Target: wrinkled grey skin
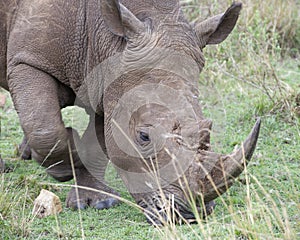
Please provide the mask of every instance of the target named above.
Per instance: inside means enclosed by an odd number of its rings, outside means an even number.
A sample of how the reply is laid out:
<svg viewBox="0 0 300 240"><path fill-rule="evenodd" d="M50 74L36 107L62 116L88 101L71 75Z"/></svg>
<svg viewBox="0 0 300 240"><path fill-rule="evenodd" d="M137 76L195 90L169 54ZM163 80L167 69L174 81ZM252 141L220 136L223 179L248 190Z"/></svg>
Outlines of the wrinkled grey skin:
<svg viewBox="0 0 300 240"><path fill-rule="evenodd" d="M139 205L143 207L150 222L161 221L150 214L156 210L164 217L164 199L175 199L174 208L186 219L194 217L188 202L195 199L200 212L206 204L206 215L210 214L214 205L212 200L227 190L251 157L255 147L260 125L259 120L241 148L228 156L210 152L210 137L211 121L204 118L197 98L198 92L198 77L204 65L202 50L207 44L217 44L225 40L235 26L242 5L236 2L223 14L211 18L203 22L199 21L189 24L180 9L179 1L173 0L159 1L155 0L141 1L125 0L120 2L105 0L78 1L46 0L0 0L0 85L10 92L25 135L21 148L24 152L23 158L32 157L45 167L50 175L60 181L67 181L73 178L71 159L73 161L78 185L96 189L118 195L113 189L105 185L104 174L109 158L114 164L125 184ZM109 208L119 202L112 196L79 188L79 198L77 202L75 188L72 188L67 198L67 206L74 208L94 207L98 209ZM65 128L61 115L60 109L74 104L84 107L90 116L90 124L81 138L73 128ZM161 170L158 184L162 189L155 188L156 181L144 173ZM131 115L127 119L123 113L127 106ZM179 163L181 169L175 168L173 163ZM172 55L175 51L180 57L176 59ZM102 69L110 69L110 75ZM94 71L100 66L101 72ZM178 66L171 68L173 63Z"/></svg>

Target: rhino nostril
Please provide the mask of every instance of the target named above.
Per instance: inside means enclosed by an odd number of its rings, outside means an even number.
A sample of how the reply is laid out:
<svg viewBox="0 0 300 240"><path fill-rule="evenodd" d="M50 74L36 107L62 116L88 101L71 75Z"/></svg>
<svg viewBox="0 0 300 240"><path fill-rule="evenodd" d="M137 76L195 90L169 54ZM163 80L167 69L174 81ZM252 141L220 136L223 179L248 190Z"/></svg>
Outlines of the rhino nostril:
<svg viewBox="0 0 300 240"><path fill-rule="evenodd" d="M158 226L162 226L172 222L176 224L181 224L185 222L192 223L196 222L196 218L194 213L191 207L187 204L186 204L180 199L173 196L166 196L162 199L166 200L163 203L161 197L157 196L147 199L148 201L143 200L137 203L144 209L145 215L148 223ZM199 208L200 217L204 217L203 212L210 212L205 215L208 215L212 212L205 210L203 211Z"/></svg>
<svg viewBox="0 0 300 240"><path fill-rule="evenodd" d="M173 128L172 129L172 133L176 134L180 134L181 128L179 120L178 122L177 120L174 124Z"/></svg>

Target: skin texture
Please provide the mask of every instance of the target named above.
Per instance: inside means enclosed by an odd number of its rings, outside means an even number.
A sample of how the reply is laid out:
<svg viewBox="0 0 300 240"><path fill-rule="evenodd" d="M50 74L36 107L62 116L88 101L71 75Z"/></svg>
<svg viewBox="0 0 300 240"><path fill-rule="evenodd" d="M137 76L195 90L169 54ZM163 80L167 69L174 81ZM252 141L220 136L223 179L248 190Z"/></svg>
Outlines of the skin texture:
<svg viewBox="0 0 300 240"><path fill-rule="evenodd" d="M66 181L73 178L72 164L75 169L77 184L112 194L118 194L104 183L104 174L109 158L118 171L126 186L138 204L145 208L145 214L150 222L162 222L159 218L147 213L159 209L159 214L166 218L162 207L164 199L175 198L177 211L185 218L192 218L193 214L188 206L192 199L198 202L199 212L203 211L203 215L210 214L214 205L212 200L225 191L224 185L229 186L228 182L241 173L245 160L250 160L258 137L259 121L244 144L245 156L241 149L230 155L221 155L210 152L210 133L212 122L204 118L198 100L198 77L204 65L202 50L207 44L216 44L225 40L235 25L242 5L236 2L223 14L211 18L203 22L189 23L180 10L179 1L174 0L158 1L92 1L30 0L8 1L0 0L0 59L0 85L10 91L25 136L20 148L24 158L32 157L45 167L50 175L60 181ZM77 208L94 207L98 209L109 208L119 202L110 195L79 188L79 199L73 187L66 200L68 207ZM64 127L60 111L63 107L77 105L85 108L90 117L90 124L81 138L74 129ZM219 171L223 164L228 171ZM159 176L151 173L164 174L163 178ZM217 189L212 182L218 183Z"/></svg>

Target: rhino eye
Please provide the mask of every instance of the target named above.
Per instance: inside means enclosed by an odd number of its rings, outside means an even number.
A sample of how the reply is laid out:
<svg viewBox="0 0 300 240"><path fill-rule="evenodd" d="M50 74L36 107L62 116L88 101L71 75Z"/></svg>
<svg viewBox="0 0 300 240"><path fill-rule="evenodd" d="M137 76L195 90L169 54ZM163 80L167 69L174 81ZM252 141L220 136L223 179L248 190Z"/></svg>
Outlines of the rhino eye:
<svg viewBox="0 0 300 240"><path fill-rule="evenodd" d="M142 132L142 130L139 134L140 139L145 142L149 142L150 140L149 134L145 132Z"/></svg>

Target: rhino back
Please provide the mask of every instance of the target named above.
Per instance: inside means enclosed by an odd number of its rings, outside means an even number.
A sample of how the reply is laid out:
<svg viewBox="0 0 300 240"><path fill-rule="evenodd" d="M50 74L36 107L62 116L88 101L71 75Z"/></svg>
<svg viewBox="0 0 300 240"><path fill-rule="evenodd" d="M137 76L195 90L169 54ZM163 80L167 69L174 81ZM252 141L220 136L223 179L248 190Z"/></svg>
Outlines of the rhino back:
<svg viewBox="0 0 300 240"><path fill-rule="evenodd" d="M75 1L51 0L20 0L15 22L10 31L7 45L8 51L8 76L13 66L20 63L26 63L48 73L56 79L70 88L76 93L80 87L85 76L94 67L114 52L110 47L122 44L120 40L115 38L105 27L101 18L99 1L95 0L87 1L83 0Z"/></svg>
<svg viewBox="0 0 300 240"><path fill-rule="evenodd" d="M75 43L71 47L71 42L76 34L76 26L73 26L78 14L76 10L78 1L71 1L75 5L69 6L70 1L55 1L25 0L21 0L18 7L18 10L15 14L15 21L10 31L7 45L8 57L8 76L15 65L20 63L24 63L34 67L50 74L57 79L68 85L67 72L72 64L73 71L78 71L70 56L76 54L72 52L72 47L76 48Z"/></svg>

